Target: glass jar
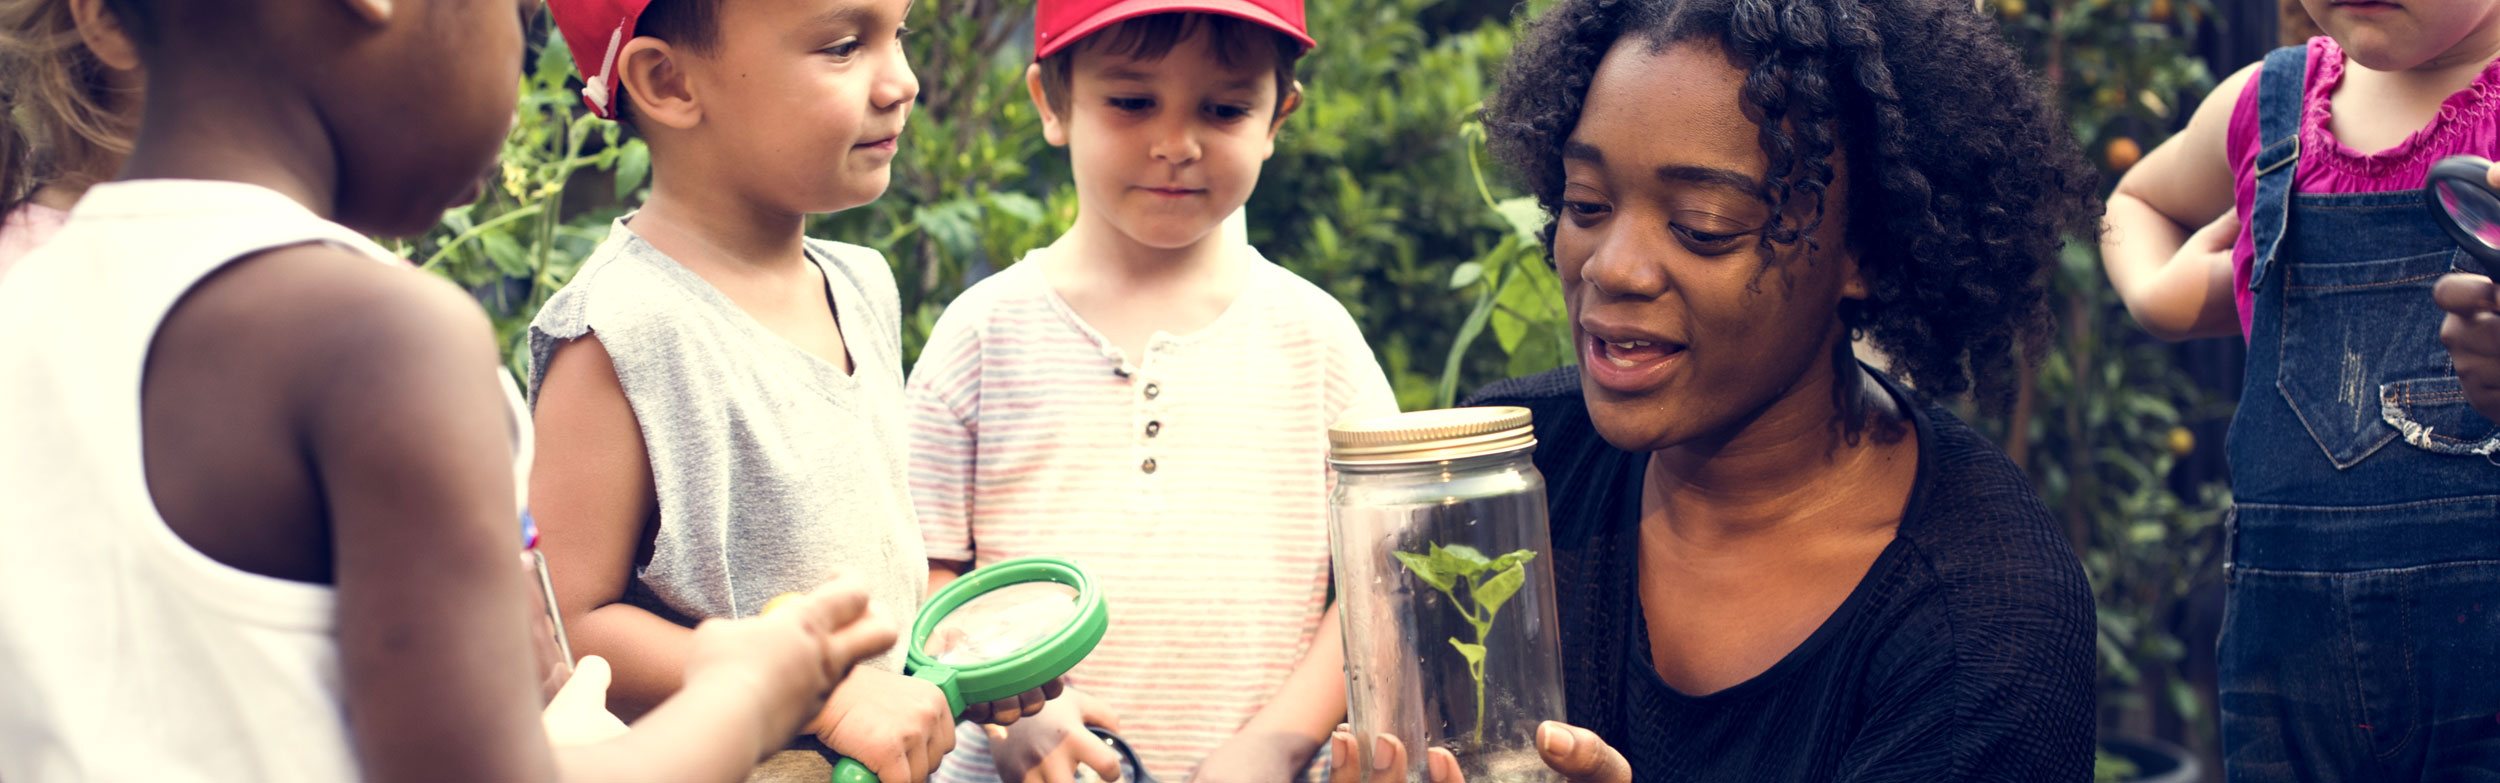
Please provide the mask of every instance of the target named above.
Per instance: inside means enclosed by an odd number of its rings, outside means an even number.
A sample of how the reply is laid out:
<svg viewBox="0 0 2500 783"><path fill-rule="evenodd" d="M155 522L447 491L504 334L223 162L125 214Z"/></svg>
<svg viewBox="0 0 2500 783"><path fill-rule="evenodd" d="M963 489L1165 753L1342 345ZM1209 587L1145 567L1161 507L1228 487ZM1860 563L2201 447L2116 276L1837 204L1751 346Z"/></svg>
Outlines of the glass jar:
<svg viewBox="0 0 2500 783"><path fill-rule="evenodd" d="M1408 779L1426 780L1427 747L1451 752L1470 783L1543 783L1562 780L1543 765L1534 738L1541 721L1565 719L1551 546L1543 479L1530 460L1535 442L1527 409L1506 406L1417 412L1337 425L1330 433L1334 484L1331 494L1331 536L1349 683L1349 724L1360 741L1363 768L1371 768L1375 735L1395 736L1407 750Z"/></svg>

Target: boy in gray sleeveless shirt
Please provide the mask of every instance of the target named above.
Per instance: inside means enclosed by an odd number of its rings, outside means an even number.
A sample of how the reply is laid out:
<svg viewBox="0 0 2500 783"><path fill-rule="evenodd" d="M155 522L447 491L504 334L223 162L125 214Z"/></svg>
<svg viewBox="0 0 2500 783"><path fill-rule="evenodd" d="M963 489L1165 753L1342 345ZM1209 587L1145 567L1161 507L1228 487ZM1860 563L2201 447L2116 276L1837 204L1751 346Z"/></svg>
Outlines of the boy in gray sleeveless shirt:
<svg viewBox="0 0 2500 783"><path fill-rule="evenodd" d="M881 254L866 248L804 238L804 217L859 206L878 196L918 87L898 44L908 0L557 0L549 5L585 76L585 99L598 115L626 122L652 149L653 191L641 209L627 216L531 325L532 397L539 445L531 492L557 594L577 650L606 656L616 670L610 706L628 718L680 687L690 624L756 614L768 600L842 571L868 583L878 611L907 624L927 588L926 563L905 476L899 305L893 276ZM938 688L900 674L900 654L888 653L845 681L791 749L768 760L757 779L824 781L830 752L860 760L887 782L921 780L953 746L955 718ZM1004 703L966 717L1006 723L1030 710Z"/></svg>

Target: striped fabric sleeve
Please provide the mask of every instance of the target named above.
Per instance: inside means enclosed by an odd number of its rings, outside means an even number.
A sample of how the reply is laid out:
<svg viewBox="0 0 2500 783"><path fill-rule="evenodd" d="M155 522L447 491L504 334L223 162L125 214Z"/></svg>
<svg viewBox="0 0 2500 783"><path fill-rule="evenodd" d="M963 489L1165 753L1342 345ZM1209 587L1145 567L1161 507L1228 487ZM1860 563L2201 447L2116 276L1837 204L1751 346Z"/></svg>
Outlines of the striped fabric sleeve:
<svg viewBox="0 0 2500 783"><path fill-rule="evenodd" d="M970 562L975 552L971 528L976 470L976 438L980 384L981 347L977 337L979 317L941 318L911 373L904 389L910 430L909 477L911 495L922 529L928 559Z"/></svg>
<svg viewBox="0 0 2500 783"><path fill-rule="evenodd" d="M1399 405L1392 386L1356 322L1339 302L1322 294L1314 305L1313 322L1320 325L1328 349L1326 413L1332 423L1389 415L1399 413Z"/></svg>

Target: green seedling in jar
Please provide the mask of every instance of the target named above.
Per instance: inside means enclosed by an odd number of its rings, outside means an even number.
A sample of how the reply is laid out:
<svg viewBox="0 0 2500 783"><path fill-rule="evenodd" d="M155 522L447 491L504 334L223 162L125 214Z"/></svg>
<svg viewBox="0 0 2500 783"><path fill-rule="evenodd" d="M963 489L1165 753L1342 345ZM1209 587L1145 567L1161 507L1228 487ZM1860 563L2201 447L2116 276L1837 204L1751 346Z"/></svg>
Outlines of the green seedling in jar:
<svg viewBox="0 0 2500 783"><path fill-rule="evenodd" d="M1446 640L1466 661L1473 681L1476 706L1473 742L1482 743L1486 708L1485 641L1501 607L1525 585L1525 565L1537 555L1533 550L1523 549L1489 559L1474 548L1462 545L1442 546L1434 543L1426 553L1400 552L1391 553L1417 577L1447 597L1473 628L1476 636L1473 644L1454 637Z"/></svg>

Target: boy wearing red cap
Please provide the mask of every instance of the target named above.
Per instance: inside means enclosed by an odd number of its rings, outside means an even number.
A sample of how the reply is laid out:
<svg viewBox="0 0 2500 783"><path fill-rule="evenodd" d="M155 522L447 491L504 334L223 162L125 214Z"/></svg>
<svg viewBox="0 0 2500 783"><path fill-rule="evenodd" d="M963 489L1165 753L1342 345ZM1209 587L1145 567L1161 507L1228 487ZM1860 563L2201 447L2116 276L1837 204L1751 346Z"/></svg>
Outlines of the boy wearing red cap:
<svg viewBox="0 0 2500 783"><path fill-rule="evenodd" d="M968 290L942 316L910 379L912 488L937 582L976 566L1027 555L1056 555L1080 562L1104 587L1117 620L1099 648L1068 677L1070 693L1052 708L1006 731L962 731L940 781L1067 781L1075 764L1112 776L1118 764L1079 722L1109 729L1129 741L1154 779L1274 783L1300 777L1344 710L1343 653L1328 604L1326 427L1344 417L1395 413L1390 387L1354 322L1338 302L1219 228L1247 201L1283 123L1300 101L1294 63L1311 45L1299 0L1040 0L1028 85L1050 143L1069 150L1080 209L1066 235Z"/></svg>
<svg viewBox="0 0 2500 783"><path fill-rule="evenodd" d="M911 618L923 597L926 564L904 477L899 303L891 270L872 249L805 238L805 217L859 206L879 197L918 87L900 46L909 0L554 0L549 7L585 79L584 100L597 115L626 122L651 148L652 190L539 313L530 330L537 453L531 489L559 604L577 651L603 655L615 668L610 706L629 718L680 687L691 626L705 619L756 615L768 600L838 571L862 577L886 617ZM900 675L900 656L888 652L844 681L808 728L757 772L757 779L825 781L829 750L862 761L885 783L922 780L954 745L954 717L937 687ZM1015 720L1022 708L976 709L973 719Z"/></svg>

